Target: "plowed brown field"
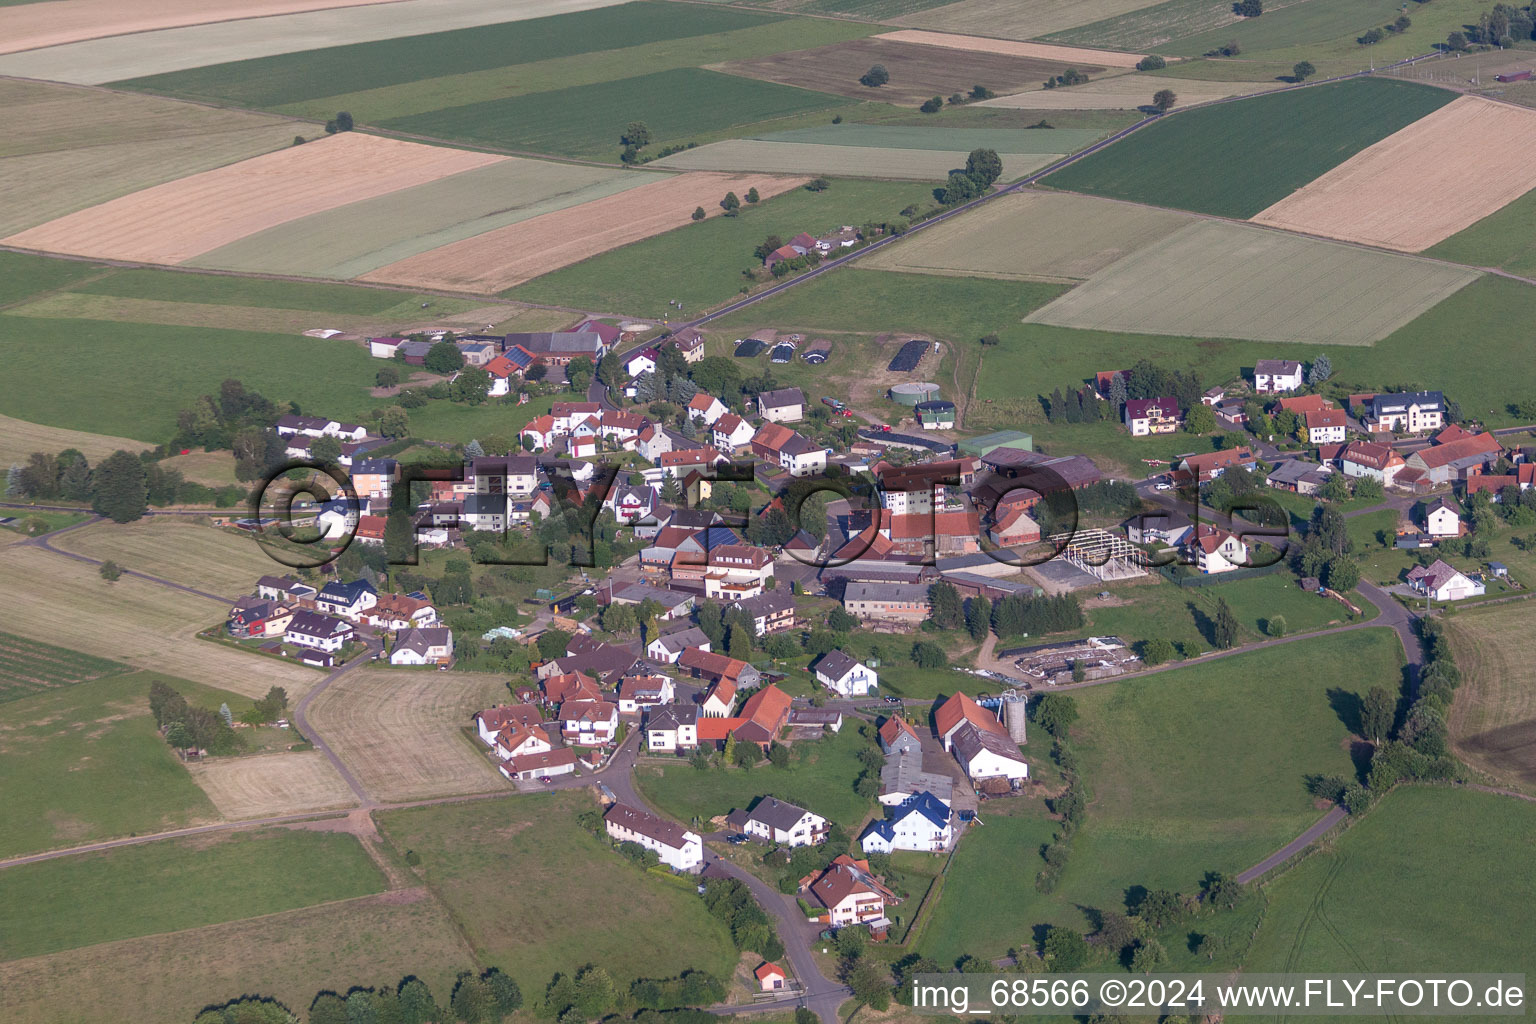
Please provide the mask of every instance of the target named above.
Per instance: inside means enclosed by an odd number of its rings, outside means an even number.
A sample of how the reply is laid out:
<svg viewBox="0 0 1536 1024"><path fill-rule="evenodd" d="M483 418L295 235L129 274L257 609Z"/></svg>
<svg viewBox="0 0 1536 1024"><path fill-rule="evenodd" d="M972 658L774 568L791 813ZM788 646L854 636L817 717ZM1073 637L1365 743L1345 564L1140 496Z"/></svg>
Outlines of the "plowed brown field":
<svg viewBox="0 0 1536 1024"><path fill-rule="evenodd" d="M56 0L0 8L0 53L16 52L104 37L192 25L337 8L396 2L400 0Z"/></svg>
<svg viewBox="0 0 1536 1024"><path fill-rule="evenodd" d="M261 230L356 201L382 195L504 160L501 156L431 146L348 132L158 185L40 225L4 239L5 243L45 251L161 263L178 263Z"/></svg>
<svg viewBox="0 0 1536 1024"><path fill-rule="evenodd" d="M1081 47L998 39L944 32L911 29L880 34L873 38L898 42L922 44L971 51L1065 62L1069 64L1090 64L1113 68L1134 68L1144 55Z"/></svg>
<svg viewBox="0 0 1536 1024"><path fill-rule="evenodd" d="M1465 95L1380 141L1253 217L1254 222L1323 236L1411 252L1418 252L1481 220L1536 186L1536 160L1532 160L1531 141L1536 134L1536 110Z"/></svg>
<svg viewBox="0 0 1536 1024"><path fill-rule="evenodd" d="M546 214L422 253L361 276L361 280L488 293L498 292L551 271L689 223L696 208L702 207L713 216L721 213L719 203L728 191L741 197L754 187L764 200L801 185L807 178L748 174L696 172L687 173L568 209Z"/></svg>

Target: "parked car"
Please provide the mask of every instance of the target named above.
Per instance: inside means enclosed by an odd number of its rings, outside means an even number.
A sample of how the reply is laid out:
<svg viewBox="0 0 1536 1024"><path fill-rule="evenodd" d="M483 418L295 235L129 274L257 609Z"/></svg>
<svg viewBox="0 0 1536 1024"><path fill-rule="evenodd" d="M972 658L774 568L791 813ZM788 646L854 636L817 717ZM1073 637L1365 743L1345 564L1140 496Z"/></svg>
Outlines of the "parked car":
<svg viewBox="0 0 1536 1024"><path fill-rule="evenodd" d="M1155 490L1161 492L1170 490L1172 486L1171 484L1165 481L1161 481L1155 484Z"/></svg>
<svg viewBox="0 0 1536 1024"><path fill-rule="evenodd" d="M547 775L541 777L539 781L543 784L552 784L554 781L553 777Z"/></svg>
<svg viewBox="0 0 1536 1024"><path fill-rule="evenodd" d="M901 703L901 699L895 696L885 696L884 701L889 704L897 704Z"/></svg>
<svg viewBox="0 0 1536 1024"><path fill-rule="evenodd" d="M727 843L734 845L738 845L748 841L748 836L741 833L726 836Z"/></svg>

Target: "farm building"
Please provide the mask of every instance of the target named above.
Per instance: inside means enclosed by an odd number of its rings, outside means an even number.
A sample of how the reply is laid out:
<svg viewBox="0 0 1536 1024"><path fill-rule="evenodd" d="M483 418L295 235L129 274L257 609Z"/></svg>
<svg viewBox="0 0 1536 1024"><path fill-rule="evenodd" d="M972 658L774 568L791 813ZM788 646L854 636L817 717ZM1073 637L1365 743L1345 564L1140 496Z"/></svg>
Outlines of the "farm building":
<svg viewBox="0 0 1536 1024"><path fill-rule="evenodd" d="M1060 547L1059 558L1101 581L1121 580L1145 575L1146 555L1122 537L1099 528L1090 528L1071 533L1054 534L1046 540Z"/></svg>
<svg viewBox="0 0 1536 1024"><path fill-rule="evenodd" d="M918 420L923 429L953 429L956 424L956 405L948 400L937 399L917 403L914 409Z"/></svg>
<svg viewBox="0 0 1536 1024"><path fill-rule="evenodd" d="M960 454L982 458L998 448L1011 448L1023 451L1032 451L1032 435L1016 430L1001 430L959 442L957 447Z"/></svg>

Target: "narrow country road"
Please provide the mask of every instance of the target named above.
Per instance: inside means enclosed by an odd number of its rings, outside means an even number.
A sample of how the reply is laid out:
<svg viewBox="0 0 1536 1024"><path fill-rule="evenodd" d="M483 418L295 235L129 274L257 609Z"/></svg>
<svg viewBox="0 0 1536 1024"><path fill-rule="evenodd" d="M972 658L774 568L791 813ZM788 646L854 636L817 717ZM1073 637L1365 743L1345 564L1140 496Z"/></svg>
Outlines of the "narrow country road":
<svg viewBox="0 0 1536 1024"><path fill-rule="evenodd" d="M60 535L107 521L104 517L94 516L85 521L18 542L18 547L37 547L69 559L98 568L104 564L104 560L94 558L60 549L53 545L52 540ZM123 575L153 583L168 588L221 603L227 607L232 604L234 599L218 595L133 569L120 567Z"/></svg>
<svg viewBox="0 0 1536 1024"><path fill-rule="evenodd" d="M326 757L357 798L361 809L372 810L378 806L360 782L337 755L319 732L312 727L307 718L307 711L316 698L337 680L362 665L369 664L382 649L382 644L377 639L370 639L366 641L367 650L333 670L305 694L292 709L293 723L296 730Z"/></svg>

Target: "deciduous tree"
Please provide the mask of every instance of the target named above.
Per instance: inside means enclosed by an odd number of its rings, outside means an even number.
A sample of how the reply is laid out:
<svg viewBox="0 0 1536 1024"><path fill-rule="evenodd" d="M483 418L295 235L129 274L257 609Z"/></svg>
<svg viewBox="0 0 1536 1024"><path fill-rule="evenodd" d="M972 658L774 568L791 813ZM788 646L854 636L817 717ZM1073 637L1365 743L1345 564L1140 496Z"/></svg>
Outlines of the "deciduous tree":
<svg viewBox="0 0 1536 1024"><path fill-rule="evenodd" d="M147 505L148 491L144 466L140 459L126 451L118 450L101 463L95 471L93 482L92 508L97 513L120 523L135 521L143 517Z"/></svg>

